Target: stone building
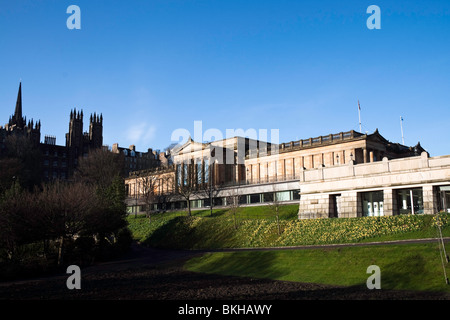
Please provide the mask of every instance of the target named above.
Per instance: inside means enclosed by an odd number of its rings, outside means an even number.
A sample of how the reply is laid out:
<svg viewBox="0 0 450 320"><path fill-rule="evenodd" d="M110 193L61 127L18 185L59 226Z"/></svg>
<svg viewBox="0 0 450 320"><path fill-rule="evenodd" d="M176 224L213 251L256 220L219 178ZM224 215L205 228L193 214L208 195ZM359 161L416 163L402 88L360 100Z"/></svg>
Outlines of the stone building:
<svg viewBox="0 0 450 320"><path fill-rule="evenodd" d="M103 141L103 116L95 113L90 115L88 132L83 132L83 111L71 110L69 121L69 130L66 134L66 140L65 145L57 145L55 136L46 135L41 143L41 124L40 120L34 123L33 120L27 122L25 117L22 114L22 87L20 82L15 110L9 121L4 127L0 127L0 156L5 155L6 151L5 141L7 137L15 135L26 136L41 153L41 176L43 181L55 179L67 179L72 176L74 171L77 166L79 157L87 156L90 150L102 147Z"/></svg>
<svg viewBox="0 0 450 320"><path fill-rule="evenodd" d="M158 151L154 151L150 148L145 152L136 151L135 145L131 145L127 148L119 147L118 143L114 143L111 150L114 153L120 154L124 160L124 175L128 176L130 172L144 170L157 167L163 165L167 160L164 156L159 154Z"/></svg>
<svg viewBox="0 0 450 320"><path fill-rule="evenodd" d="M447 209L446 203L450 203L450 157L429 158L428 154L418 143L412 147L390 142L376 130L370 134L364 134L354 131L345 132L274 145L242 137L236 137L208 143L201 143L191 140L171 150L173 165L166 169L165 174L171 176L171 184L159 187L166 195L175 192L177 187L194 182L194 186L210 182L219 189L215 195L214 204L225 206L227 197L232 194L240 194L241 205L263 205L271 202L274 197L284 203L299 203L299 218L332 217L348 217L401 214L406 213L431 213L441 209ZM133 172L126 181L129 192L130 206L144 205L139 200L141 196L138 177L149 175L158 176L158 172L154 170L150 172ZM200 208L209 206L210 202L201 192L193 193L190 206ZM179 197L174 196L165 204L165 208L177 209L186 206L186 201Z"/></svg>

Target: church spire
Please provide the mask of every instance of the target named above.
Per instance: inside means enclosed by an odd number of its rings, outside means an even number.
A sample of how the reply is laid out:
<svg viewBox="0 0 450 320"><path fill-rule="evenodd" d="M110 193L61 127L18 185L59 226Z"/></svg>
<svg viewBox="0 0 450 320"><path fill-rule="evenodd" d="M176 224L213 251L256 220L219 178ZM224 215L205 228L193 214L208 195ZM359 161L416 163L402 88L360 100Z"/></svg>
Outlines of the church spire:
<svg viewBox="0 0 450 320"><path fill-rule="evenodd" d="M15 112L13 117L13 121L17 126L22 128L24 125L24 121L22 115L22 99L21 86L21 82L20 82L17 99L16 103Z"/></svg>

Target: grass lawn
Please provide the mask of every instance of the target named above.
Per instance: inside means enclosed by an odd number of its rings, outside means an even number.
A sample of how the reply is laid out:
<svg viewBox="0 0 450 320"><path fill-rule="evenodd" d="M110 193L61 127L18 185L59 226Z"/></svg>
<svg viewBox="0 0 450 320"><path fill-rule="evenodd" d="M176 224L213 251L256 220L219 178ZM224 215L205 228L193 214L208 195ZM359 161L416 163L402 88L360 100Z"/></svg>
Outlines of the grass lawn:
<svg viewBox="0 0 450 320"><path fill-rule="evenodd" d="M151 224L144 215L128 217L129 227L135 239L149 246L162 248L183 249L206 249L268 247L347 243L362 243L370 241L381 241L426 238L435 238L437 234L433 215L406 215L387 217L374 217L296 220L297 204L280 207L280 220L278 224L270 215L270 209L266 207L250 207L240 208L239 222L236 229L231 213L225 209L214 209L212 217L209 210L192 211L192 216L188 217L185 211L153 215ZM349 286L358 285L365 286L369 276L366 272L369 265L378 265L381 269L381 289L394 289L450 291L450 286L446 286L437 242L425 244L386 245L293 250L217 252L205 255L189 261L185 266L188 270L200 272L304 282ZM442 231L444 236L450 237L450 214L443 214L442 219ZM447 263L446 275L450 277L450 267ZM447 243L447 254L450 254L450 247Z"/></svg>
<svg viewBox="0 0 450 320"><path fill-rule="evenodd" d="M198 272L271 279L348 286L366 286L367 279L371 274L366 273L369 265L376 265L380 267L381 273L381 289L395 289L435 291L445 291L450 293L450 285L446 286L437 243L411 244L332 248L317 249L225 252L211 253L190 260L184 265L187 270ZM447 264L446 272L450 275L450 268Z"/></svg>

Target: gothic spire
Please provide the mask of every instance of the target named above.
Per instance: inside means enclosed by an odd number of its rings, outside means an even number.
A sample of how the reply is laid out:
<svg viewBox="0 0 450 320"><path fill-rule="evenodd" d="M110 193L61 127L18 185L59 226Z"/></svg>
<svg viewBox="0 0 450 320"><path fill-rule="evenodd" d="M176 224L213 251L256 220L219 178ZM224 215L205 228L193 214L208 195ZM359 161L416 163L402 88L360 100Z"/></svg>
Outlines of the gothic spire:
<svg viewBox="0 0 450 320"><path fill-rule="evenodd" d="M13 121L18 127L22 127L24 126L22 114L22 101L21 86L21 82L20 82L17 99L16 103L15 112L13 117Z"/></svg>

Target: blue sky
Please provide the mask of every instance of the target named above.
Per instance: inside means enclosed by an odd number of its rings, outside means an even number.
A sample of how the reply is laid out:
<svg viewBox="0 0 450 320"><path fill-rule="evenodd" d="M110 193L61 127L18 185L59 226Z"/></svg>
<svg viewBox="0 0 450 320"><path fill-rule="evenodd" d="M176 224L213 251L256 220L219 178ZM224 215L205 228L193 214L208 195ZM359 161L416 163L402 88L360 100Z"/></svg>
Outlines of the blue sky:
<svg viewBox="0 0 450 320"><path fill-rule="evenodd" d="M138 150L162 149L172 143L171 136L175 129L184 128L193 133L195 121L202 121L203 130L214 128L225 133L226 129L279 129L280 143L354 129L358 131L358 99L361 105L362 131L372 132L377 128L387 140L401 143L400 115L404 118L403 125L405 144L414 146L418 141L433 156L450 154L448 126L450 113L450 1L378 1L220 0L189 1L176 0L84 1L80 0L14 1L0 0L0 125L5 124L13 113L20 79L23 91L23 111L27 119L42 120L41 139L47 134L56 136L57 144L64 145L71 108L83 109L87 131L89 114L95 112L104 114L104 144L126 146L135 144ZM67 7L73 4L81 8L81 30L70 30L66 27ZM370 16L365 9L373 3L381 8L381 30L369 30L365 23Z"/></svg>

